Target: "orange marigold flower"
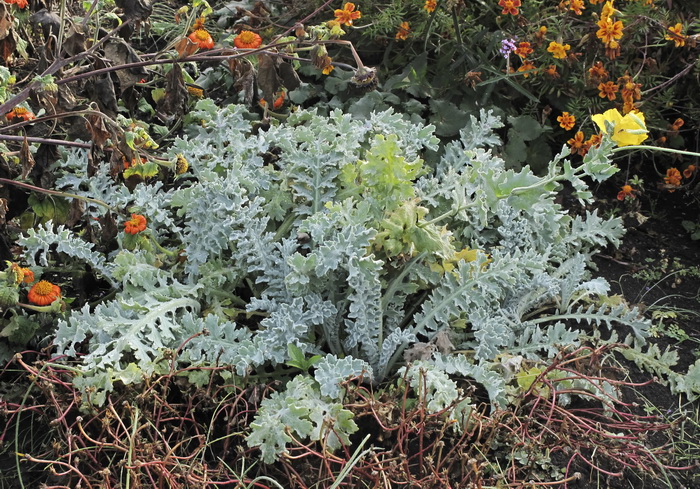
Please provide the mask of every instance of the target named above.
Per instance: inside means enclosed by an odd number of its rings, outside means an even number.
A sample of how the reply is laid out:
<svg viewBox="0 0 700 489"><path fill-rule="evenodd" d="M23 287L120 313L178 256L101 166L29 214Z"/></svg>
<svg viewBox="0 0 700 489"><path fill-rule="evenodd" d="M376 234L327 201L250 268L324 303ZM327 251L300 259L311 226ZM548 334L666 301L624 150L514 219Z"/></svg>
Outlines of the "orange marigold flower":
<svg viewBox="0 0 700 489"><path fill-rule="evenodd" d="M27 7L28 5L28 0L5 0L5 3L10 4L15 4L18 8L23 9Z"/></svg>
<svg viewBox="0 0 700 489"><path fill-rule="evenodd" d="M131 234L136 234L140 232L145 230L147 226L147 222L146 218L142 215L138 214L132 214L130 219L125 224L125 232Z"/></svg>
<svg viewBox="0 0 700 489"><path fill-rule="evenodd" d="M591 147L595 147L599 146L602 141L602 135L603 134L599 133L597 134L593 134L585 143L585 145L588 151Z"/></svg>
<svg viewBox="0 0 700 489"><path fill-rule="evenodd" d="M557 70L557 66L555 65L549 65L545 70L545 75L553 79L561 78Z"/></svg>
<svg viewBox="0 0 700 489"><path fill-rule="evenodd" d="M500 0L498 5L503 8L502 15L506 15L510 14L515 16L519 14L518 8L521 7L521 0Z"/></svg>
<svg viewBox="0 0 700 489"><path fill-rule="evenodd" d="M513 52L522 58L526 57L533 52L533 50L530 43L528 42L520 42L518 46Z"/></svg>
<svg viewBox="0 0 700 489"><path fill-rule="evenodd" d="M25 121L32 120L36 118L34 114L26 108L22 107L15 107L12 111L8 112L5 116L10 122L17 120Z"/></svg>
<svg viewBox="0 0 700 489"><path fill-rule="evenodd" d="M576 15L582 15L582 10L586 9L585 8L584 0L572 0L570 1L569 10L573 10Z"/></svg>
<svg viewBox="0 0 700 489"><path fill-rule="evenodd" d="M361 13L359 10L355 10L356 7L354 3L347 2L342 9L336 9L334 12L336 19L341 25L352 26L354 20L361 18Z"/></svg>
<svg viewBox="0 0 700 489"><path fill-rule="evenodd" d="M247 30L243 30L238 34L234 40L234 47L242 49L255 49L261 46L262 42L262 38L256 33Z"/></svg>
<svg viewBox="0 0 700 489"><path fill-rule="evenodd" d="M395 39L400 40L405 40L408 38L410 31L409 23L407 21L403 21L399 27L397 32L395 36Z"/></svg>
<svg viewBox="0 0 700 489"><path fill-rule="evenodd" d="M204 29L197 29L191 33L188 37L189 40L196 44L201 49L212 49L214 46L214 42L209 32Z"/></svg>
<svg viewBox="0 0 700 489"><path fill-rule="evenodd" d="M329 64L322 70L322 74L327 75L329 75L334 69L335 68L334 65L330 64Z"/></svg>
<svg viewBox="0 0 700 489"><path fill-rule="evenodd" d="M691 163L683 172L683 174L684 178L689 179L692 177L696 170L696 166L692 164Z"/></svg>
<svg viewBox="0 0 700 489"><path fill-rule="evenodd" d="M585 138L583 131L577 131L574 137L568 140L567 143L571 148L572 154L577 153L582 156L586 155L587 148L585 147L584 136Z"/></svg>
<svg viewBox="0 0 700 489"><path fill-rule="evenodd" d="M57 299L61 297L61 291L60 287L45 280L41 280L30 289L28 293L28 299L30 303L40 306L45 306L51 304Z"/></svg>
<svg viewBox="0 0 700 489"><path fill-rule="evenodd" d="M575 116L567 112L563 112L561 116L557 117L557 121L560 123L560 127L566 130L570 130L574 127L576 120Z"/></svg>
<svg viewBox="0 0 700 489"><path fill-rule="evenodd" d="M437 5L437 1L435 0L426 0L424 5L423 8L425 10L429 13L431 13L436 9Z"/></svg>
<svg viewBox="0 0 700 489"><path fill-rule="evenodd" d="M601 12L600 17L603 20L605 20L617 13L619 13L620 12L616 10L613 5L613 0L608 0L604 5Z"/></svg>
<svg viewBox="0 0 700 489"><path fill-rule="evenodd" d="M623 35L623 25L622 21L613 22L609 17L601 19L597 24L599 28L595 35L608 47L615 49L620 44L612 42L619 40Z"/></svg>
<svg viewBox="0 0 700 489"><path fill-rule="evenodd" d="M685 43L686 36L681 33L683 27L681 23L677 23L674 27L668 27L668 32L663 39L674 41L676 47L684 47Z"/></svg>
<svg viewBox="0 0 700 489"><path fill-rule="evenodd" d="M607 98L611 101L616 99L616 93L619 89L619 86L611 81L605 83L601 83L598 85L599 93L599 97L603 98Z"/></svg>
<svg viewBox="0 0 700 489"><path fill-rule="evenodd" d="M596 61L591 67L588 71L590 79L594 83L606 82L609 76L608 72L603 65L601 61Z"/></svg>
<svg viewBox="0 0 700 489"><path fill-rule="evenodd" d="M525 78L528 78L531 74L535 74L536 72L535 73L536 68L534 64L528 60L524 60L523 65L518 68L517 72L521 72Z"/></svg>
<svg viewBox="0 0 700 489"><path fill-rule="evenodd" d="M628 197L632 199L635 198L634 192L636 191L632 186L628 185L623 185L617 195L617 200L621 201Z"/></svg>
<svg viewBox="0 0 700 489"><path fill-rule="evenodd" d="M547 50L547 51L551 53L555 59L562 59L566 58L568 49L570 51L570 44L561 44L557 42L551 41Z"/></svg>
<svg viewBox="0 0 700 489"><path fill-rule="evenodd" d="M681 182L681 175L680 171L676 168L669 168L666 173L666 175L664 178L665 183L670 186L680 186ZM670 191L672 192L675 190L671 189Z"/></svg>

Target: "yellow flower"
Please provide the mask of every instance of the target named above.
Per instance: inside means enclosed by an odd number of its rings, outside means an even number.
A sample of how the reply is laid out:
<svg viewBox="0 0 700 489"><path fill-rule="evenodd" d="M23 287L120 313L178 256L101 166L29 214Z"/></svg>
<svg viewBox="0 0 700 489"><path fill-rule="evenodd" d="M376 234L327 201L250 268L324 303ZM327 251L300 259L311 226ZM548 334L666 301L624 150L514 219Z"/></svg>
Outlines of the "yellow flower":
<svg viewBox="0 0 700 489"><path fill-rule="evenodd" d="M582 15L582 10L586 8L585 7L584 0L572 0L570 1L569 10L573 10L576 15Z"/></svg>
<svg viewBox="0 0 700 489"><path fill-rule="evenodd" d="M547 51L551 53L555 59L562 59L566 58L568 49L570 51L570 44L562 44L552 41L549 45Z"/></svg>
<svg viewBox="0 0 700 489"><path fill-rule="evenodd" d="M672 27L668 27L669 32L665 36L665 40L669 40L674 41L676 47L683 47L685 44L685 40L686 36L681 33L682 29L682 23L678 23Z"/></svg>
<svg viewBox="0 0 700 489"><path fill-rule="evenodd" d="M601 12L600 18L603 20L606 20L613 15L617 13L619 13L619 11L614 8L612 0L610 0L605 3Z"/></svg>
<svg viewBox="0 0 700 489"><path fill-rule="evenodd" d="M602 114L597 114L592 116L592 120L597 124L601 131L607 134L608 129L606 123L612 124L612 130L611 139L619 146L637 145L648 138L648 132L645 124L644 113L637 111L632 111L623 116L617 109L611 109Z"/></svg>
<svg viewBox="0 0 700 489"><path fill-rule="evenodd" d="M322 69L322 74L327 75L328 75L333 71L335 67L331 64L327 64L329 65Z"/></svg>
<svg viewBox="0 0 700 489"><path fill-rule="evenodd" d="M409 24L407 21L403 21L399 27L397 32L395 36L395 39L400 40L405 40L407 39L410 32L410 29Z"/></svg>
<svg viewBox="0 0 700 489"><path fill-rule="evenodd" d="M599 29L596 33L596 35L607 47L615 48L617 43L613 46L613 42L620 39L623 35L623 23L619 21L614 22L610 19L606 17L598 22Z"/></svg>
<svg viewBox="0 0 700 489"><path fill-rule="evenodd" d="M429 13L431 13L436 9L437 5L437 1L435 0L426 0L423 8Z"/></svg>

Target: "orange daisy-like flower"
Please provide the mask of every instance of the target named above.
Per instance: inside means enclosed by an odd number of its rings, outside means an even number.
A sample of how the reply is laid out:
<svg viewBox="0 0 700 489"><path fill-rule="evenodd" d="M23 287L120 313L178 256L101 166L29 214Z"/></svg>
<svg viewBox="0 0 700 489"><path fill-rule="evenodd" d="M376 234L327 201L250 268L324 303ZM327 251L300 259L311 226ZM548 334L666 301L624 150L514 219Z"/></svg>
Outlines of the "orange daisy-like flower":
<svg viewBox="0 0 700 489"><path fill-rule="evenodd" d="M350 2L346 2L343 9L336 9L334 12L336 19L341 25L352 26L354 20L361 18L361 13L359 10L355 10L356 8L355 4Z"/></svg>
<svg viewBox="0 0 700 489"><path fill-rule="evenodd" d="M611 81L605 83L601 83L598 85L599 93L599 97L603 98L607 98L611 101L616 99L616 93L619 89L619 86Z"/></svg>
<svg viewBox="0 0 700 489"><path fill-rule="evenodd" d="M40 306L45 306L51 304L57 299L61 297L61 291L60 287L45 280L41 280L30 289L28 293L28 299L30 303Z"/></svg>
<svg viewBox="0 0 700 489"><path fill-rule="evenodd" d="M600 133L596 134L593 134L584 144L587 152L590 148L594 147L598 147L602 141L603 135Z"/></svg>
<svg viewBox="0 0 700 489"><path fill-rule="evenodd" d="M522 58L526 57L533 52L533 50L530 43L528 42L520 42L518 46L513 52Z"/></svg>
<svg viewBox="0 0 700 489"><path fill-rule="evenodd" d="M255 49L261 46L262 42L262 38L256 33L247 30L243 30L238 34L234 40L234 47L241 49Z"/></svg>
<svg viewBox="0 0 700 489"><path fill-rule="evenodd" d="M334 65L330 64L329 64L322 70L322 74L327 75L329 75L334 69L335 68Z"/></svg>
<svg viewBox="0 0 700 489"><path fill-rule="evenodd" d="M136 234L145 230L147 226L147 222L146 218L142 215L138 214L132 214L130 219L125 224L125 232L131 234Z"/></svg>
<svg viewBox="0 0 700 489"><path fill-rule="evenodd" d="M696 170L696 166L692 164L691 163L683 172L683 174L684 178L689 179L692 177Z"/></svg>
<svg viewBox="0 0 700 489"><path fill-rule="evenodd" d="M563 59L567 57L567 53L570 49L570 44L561 44L557 42L551 41L547 50L547 51L551 53L555 59Z"/></svg>
<svg viewBox="0 0 700 489"><path fill-rule="evenodd" d="M286 92L282 91L281 91L273 103L273 109L278 109L282 107L284 103L286 96ZM266 101L263 97L261 100L260 98L260 104L264 106L268 104L267 103Z"/></svg>
<svg viewBox="0 0 700 489"><path fill-rule="evenodd" d="M519 14L518 8L521 7L521 0L500 0L498 4L502 9L502 15L507 15L509 14L515 16Z"/></svg>
<svg viewBox="0 0 700 489"><path fill-rule="evenodd" d="M587 149L584 140L585 134L581 131L577 131L574 137L568 140L567 143L571 148L571 153L573 154L577 153L582 156L586 155Z"/></svg>
<svg viewBox="0 0 700 489"><path fill-rule="evenodd" d="M634 199L635 197L634 192L636 191L632 186L628 185L623 185L617 195L617 200L623 201L624 200L629 197L629 198Z"/></svg>
<svg viewBox="0 0 700 489"><path fill-rule="evenodd" d="M674 41L676 47L684 47L685 43L686 36L681 33L683 27L681 23L677 23L674 27L668 27L668 33L666 34L664 39Z"/></svg>
<svg viewBox="0 0 700 489"><path fill-rule="evenodd" d="M401 23L395 36L395 39L400 40L405 40L408 38L410 31L409 22L405 21Z"/></svg>
<svg viewBox="0 0 700 489"><path fill-rule="evenodd" d="M522 65L522 66L518 68L517 72L522 72L524 77L527 78L532 74L535 74L535 69L536 69L535 65L531 62L527 60L525 60Z"/></svg>
<svg viewBox="0 0 700 489"><path fill-rule="evenodd" d="M196 44L201 49L212 49L214 46L214 41L209 32L204 29L197 29L191 33L188 37L189 40Z"/></svg>
<svg viewBox="0 0 700 489"><path fill-rule="evenodd" d="M24 121L32 120L36 118L34 114L26 108L22 107L15 107L12 111L8 112L5 116L10 122L19 120Z"/></svg>
<svg viewBox="0 0 700 489"><path fill-rule="evenodd" d="M681 175L680 171L676 168L669 168L666 173L666 175L664 178L665 183L670 186L680 186L681 182ZM670 191L672 192L675 190L671 189Z"/></svg>
<svg viewBox="0 0 700 489"><path fill-rule="evenodd" d="M426 0L424 5L423 8L425 10L429 13L431 13L436 9L437 5L437 1L435 0Z"/></svg>
<svg viewBox="0 0 700 489"><path fill-rule="evenodd" d="M563 112L561 116L557 117L557 121L560 123L560 127L566 130L571 130L574 126L576 121L575 116L567 112Z"/></svg>
<svg viewBox="0 0 700 489"><path fill-rule="evenodd" d="M599 29L596 33L596 35L607 47L616 48L619 43L612 43L618 40L623 36L623 25L622 21L613 22L610 18L607 17L600 20L597 24Z"/></svg>

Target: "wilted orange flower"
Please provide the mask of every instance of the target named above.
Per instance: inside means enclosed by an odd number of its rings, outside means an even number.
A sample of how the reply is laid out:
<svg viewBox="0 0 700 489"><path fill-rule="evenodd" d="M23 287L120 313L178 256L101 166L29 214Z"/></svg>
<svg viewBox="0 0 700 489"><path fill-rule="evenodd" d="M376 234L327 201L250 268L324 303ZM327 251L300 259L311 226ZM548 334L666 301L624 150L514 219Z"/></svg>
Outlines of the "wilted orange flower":
<svg viewBox="0 0 700 489"><path fill-rule="evenodd" d="M526 57L533 52L533 50L529 42L520 42L518 46L513 52L522 58Z"/></svg>
<svg viewBox="0 0 700 489"><path fill-rule="evenodd" d="M546 26L540 26L538 31L535 35L536 39L540 42L542 42L547 34L547 30L548 30Z"/></svg>
<svg viewBox="0 0 700 489"><path fill-rule="evenodd" d="M586 155L587 150L584 140L585 134L581 131L577 131L574 137L568 140L567 142L571 148L572 155L577 153L582 156Z"/></svg>
<svg viewBox="0 0 700 489"><path fill-rule="evenodd" d="M598 133L599 134L592 134L590 138L584 143L586 148L586 151L590 150L591 147L595 147L599 146L602 141L602 134Z"/></svg>
<svg viewBox="0 0 700 489"><path fill-rule="evenodd" d="M273 103L273 109L278 109L282 107L285 101L286 96L286 92L284 91L280 91L277 97ZM263 106L267 104L267 103L264 98L259 100L261 101L260 102Z"/></svg>
<svg viewBox="0 0 700 489"><path fill-rule="evenodd" d="M361 18L361 13L359 10L355 11L355 4L347 2L342 9L337 9L333 12L336 18L336 21L343 25L352 26L354 20Z"/></svg>
<svg viewBox="0 0 700 489"><path fill-rule="evenodd" d="M28 293L28 299L30 303L40 306L45 306L52 303L61 296L61 291L60 287L45 280L41 280L30 289Z"/></svg>
<svg viewBox="0 0 700 489"><path fill-rule="evenodd" d="M567 112L563 112L561 116L557 117L557 121L560 123L560 127L566 130L571 130L574 126L576 121L575 116Z"/></svg>
<svg viewBox="0 0 700 489"><path fill-rule="evenodd" d="M683 174L684 178L689 179L691 178L696 170L696 166L692 164L691 163L683 172ZM27 269L22 269L25 270Z"/></svg>
<svg viewBox="0 0 700 489"><path fill-rule="evenodd" d="M629 75L624 76L619 78L618 83L622 88L621 93L623 100L628 101L641 100L641 83L635 83Z"/></svg>
<svg viewBox="0 0 700 489"><path fill-rule="evenodd" d="M668 27L668 32L665 36L665 40L670 40L674 41L676 47L684 47L685 43L686 36L681 33L683 27L681 23L677 23L674 27Z"/></svg>
<svg viewBox="0 0 700 489"><path fill-rule="evenodd" d="M199 49L212 49L214 46L214 42L209 32L204 29L197 29L191 33L188 37L191 41L198 45Z"/></svg>
<svg viewBox="0 0 700 489"><path fill-rule="evenodd" d="M684 120L681 118L677 118L672 125L673 130L679 130L684 124Z"/></svg>
<svg viewBox="0 0 700 489"><path fill-rule="evenodd" d="M679 170L675 168L669 168L666 173L666 175L664 178L665 183L670 186L680 186L681 182L681 174ZM674 189L671 189L669 191L673 193Z"/></svg>
<svg viewBox="0 0 700 489"><path fill-rule="evenodd" d="M22 107L16 107L11 111L4 116L10 121L20 120L25 121L32 120L36 118L34 114L26 108Z"/></svg>
<svg viewBox="0 0 700 489"><path fill-rule="evenodd" d="M570 44L561 44L557 42L551 41L547 50L547 51L551 53L555 59L562 59L566 58L568 49L570 51Z"/></svg>
<svg viewBox="0 0 700 489"><path fill-rule="evenodd" d="M517 72L521 72L525 78L528 78L531 74L535 74L535 70L536 68L534 64L528 60L524 60L523 65L518 68Z"/></svg>
<svg viewBox="0 0 700 489"><path fill-rule="evenodd" d="M322 74L327 75L329 75L334 69L335 68L334 65L330 64L329 64L322 70Z"/></svg>
<svg viewBox="0 0 700 489"><path fill-rule="evenodd" d="M583 0L572 0L570 1L569 10L575 11L573 12L577 15L582 15L582 10L586 9L585 8L585 5Z"/></svg>
<svg viewBox="0 0 700 489"><path fill-rule="evenodd" d="M617 200L621 201L628 197L632 199L636 197L635 196L634 194L635 190L632 186L628 185L623 185L617 195Z"/></svg>
<svg viewBox="0 0 700 489"><path fill-rule="evenodd" d="M594 83L598 83L607 81L609 75L607 71L603 65L601 61L596 61L588 71L590 79Z"/></svg>
<svg viewBox="0 0 700 489"><path fill-rule="evenodd" d="M21 270L23 274L22 281L27 284L34 282L35 278L33 271L28 268L27 268L22 267Z"/></svg>
<svg viewBox="0 0 700 489"><path fill-rule="evenodd" d="M435 0L426 0L423 8L429 13L431 13L436 9L437 5L437 1Z"/></svg>
<svg viewBox="0 0 700 489"><path fill-rule="evenodd" d="M514 16L519 14L518 8L521 7L521 0L500 0L498 4L500 6L503 8L502 15L507 15L509 14Z"/></svg>
<svg viewBox="0 0 700 489"><path fill-rule="evenodd" d="M125 223L125 232L131 234L136 234L140 232L145 230L147 226L147 222L146 218L142 215L138 214L131 214L132 218Z"/></svg>
<svg viewBox="0 0 700 489"><path fill-rule="evenodd" d="M601 19L597 24L599 28L595 35L608 47L615 48L617 47L617 43L612 42L618 40L623 36L623 25L622 21L617 21L613 22L610 18L606 17Z"/></svg>
<svg viewBox="0 0 700 489"><path fill-rule="evenodd" d="M598 85L599 93L599 97L603 98L607 98L611 101L616 99L616 93L619 89L619 86L611 81L605 83L601 83Z"/></svg>
<svg viewBox="0 0 700 489"><path fill-rule="evenodd" d="M545 70L545 75L553 79L561 78L557 70L557 66L555 65L549 65Z"/></svg>
<svg viewBox="0 0 700 489"><path fill-rule="evenodd" d="M405 40L407 39L410 32L410 29L409 24L407 21L403 21L399 27L397 32L395 36L395 39L400 40Z"/></svg>
<svg viewBox="0 0 700 489"><path fill-rule="evenodd" d="M255 49L261 46L262 42L262 38L256 33L246 30L242 30L234 39L234 47L241 49Z"/></svg>

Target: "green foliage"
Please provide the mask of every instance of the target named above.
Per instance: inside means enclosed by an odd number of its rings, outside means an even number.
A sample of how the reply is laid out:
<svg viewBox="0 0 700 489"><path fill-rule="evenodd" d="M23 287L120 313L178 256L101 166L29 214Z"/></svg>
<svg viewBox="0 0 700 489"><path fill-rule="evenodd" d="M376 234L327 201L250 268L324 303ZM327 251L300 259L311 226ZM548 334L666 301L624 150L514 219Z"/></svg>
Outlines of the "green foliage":
<svg viewBox="0 0 700 489"><path fill-rule="evenodd" d="M445 345L421 358L420 368L406 367L408 383L420 391L431 410L446 409L459 399L451 377L460 375L484 386L494 407L507 405L507 379L501 371L501 354L542 362L580 341L579 323L607 329L621 327L643 342L650 324L634 310L597 301L609 291L605 280L592 278L587 268L592 252L609 243L617 243L623 231L619 219L569 215L554 200L565 181L584 202L592 200L585 179L604 180L615 171L608 158L609 142L590 152L579 166L572 165L565 150L547 165L546 176L537 176L527 167L513 171L492 151L502 146L493 131L504 124L489 111L471 117L459 140L447 145L433 168L423 163L422 154L438 149L432 127L415 124L391 111L370 114L365 121L334 110L328 117L300 109L283 123L255 133L247 113L237 105L218 110L208 101L199 102L194 116L203 121L171 148L190 162L192 177L173 187L141 181L130 194L98 172L89 183L74 152L68 152L59 183L70 192L85 195L89 187L111 206L145 214L156 246L128 251L124 235L117 236L122 248L108 256L63 228L42 227L21 240L31 264L49 265L54 250L88 265L113 285L113 294L93 307L87 305L59 320L55 343L59 353L81 364L76 385L91 391L91 401L100 404L117 383L129 383L171 367L229 365L238 376L276 372L285 364L314 374L295 376L283 391L264 401L248 440L269 462L283 452L291 434L338 448L357 427L339 402L344 379L357 378L378 383L391 378L420 344L436 345L448 336L460 353L452 355ZM455 417L467 415L469 404L460 402ZM191 372L191 381L203 386L207 378ZM99 232L103 222L90 223Z"/></svg>

